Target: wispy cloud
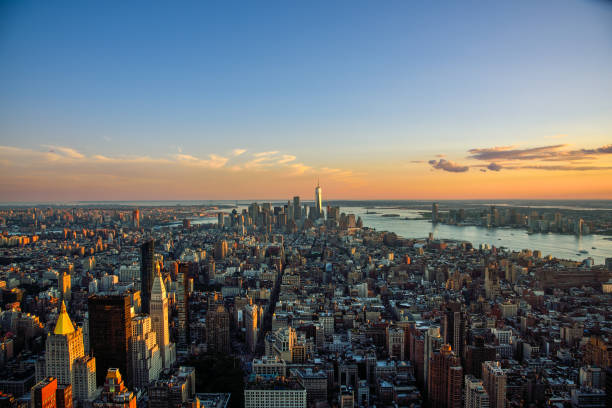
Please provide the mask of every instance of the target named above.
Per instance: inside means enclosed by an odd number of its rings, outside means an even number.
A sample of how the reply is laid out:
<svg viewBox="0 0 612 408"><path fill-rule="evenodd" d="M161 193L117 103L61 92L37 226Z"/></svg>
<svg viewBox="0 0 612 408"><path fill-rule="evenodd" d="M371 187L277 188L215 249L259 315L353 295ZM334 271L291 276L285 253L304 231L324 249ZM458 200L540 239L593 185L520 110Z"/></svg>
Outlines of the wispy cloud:
<svg viewBox="0 0 612 408"><path fill-rule="evenodd" d="M68 147L57 146L51 145L43 145L43 147L47 148L49 153L66 158L77 159L82 159L86 156L76 150Z"/></svg>
<svg viewBox="0 0 612 408"><path fill-rule="evenodd" d="M279 153L278 151L265 151L263 152L254 153L253 156L255 157L260 157L271 156L275 155Z"/></svg>
<svg viewBox="0 0 612 408"><path fill-rule="evenodd" d="M277 160L278 165L279 164L283 164L291 162L296 160L296 156L283 154L281 158Z"/></svg>
<svg viewBox="0 0 612 408"><path fill-rule="evenodd" d="M248 150L244 149L238 149L240 148L232 150L232 156L236 157L241 155L243 154Z"/></svg>
<svg viewBox="0 0 612 408"><path fill-rule="evenodd" d="M41 150L0 145L0 185L10 186L14 194L26 194L21 186L27 186L30 195L44 190L49 197L61 190L83 191L79 196L107 191L121 191L128 196L134 191L153 188L153 179L163 185L165 192L187 190L192 190L202 183L223 183L219 188L229 190L233 189L239 193L263 183L284 183L291 186L292 179L305 181L305 176L325 175L328 181L339 180L350 183L352 172L346 170L321 168L299 161L296 155L274 151L249 153L244 151L237 155L223 155L212 153L202 156L180 152L159 157L122 155L114 156L99 154L86 155L72 148L61 146L44 146Z"/></svg>
<svg viewBox="0 0 612 408"><path fill-rule="evenodd" d="M177 161L185 163L189 165L214 168L219 168L223 167L227 163L229 159L215 154L209 154L207 159L199 158L191 155L183 154L178 154L174 156L177 160Z"/></svg>
<svg viewBox="0 0 612 408"><path fill-rule="evenodd" d="M489 148L477 148L468 150L470 154L469 158L477 160L488 161L516 161L535 160L548 161L593 160L601 155L612 154L612 145L608 145L593 149L585 149L571 150L563 149L568 146L565 144L558 144L522 149L518 149L512 146L504 146Z"/></svg>

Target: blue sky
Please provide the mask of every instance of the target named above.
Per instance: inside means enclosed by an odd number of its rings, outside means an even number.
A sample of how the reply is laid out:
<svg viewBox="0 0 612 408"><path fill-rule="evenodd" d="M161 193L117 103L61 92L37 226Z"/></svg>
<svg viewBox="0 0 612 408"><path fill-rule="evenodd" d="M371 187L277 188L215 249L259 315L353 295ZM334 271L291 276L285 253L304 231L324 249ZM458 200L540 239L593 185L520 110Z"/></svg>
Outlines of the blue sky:
<svg viewBox="0 0 612 408"><path fill-rule="evenodd" d="M487 1L419 2L404 1L272 2L92 2L3 1L0 10L0 145L36 150L57 146L71 148L85 155L162 157L183 152L194 156L225 155L238 148L253 152L276 150L295 156L312 167L350 166L356 160L368 169L390 160L430 160L437 153L463 160L468 149L510 145L527 146L546 145L559 136L571 147L595 148L612 141L612 3L587 0L494 2Z"/></svg>

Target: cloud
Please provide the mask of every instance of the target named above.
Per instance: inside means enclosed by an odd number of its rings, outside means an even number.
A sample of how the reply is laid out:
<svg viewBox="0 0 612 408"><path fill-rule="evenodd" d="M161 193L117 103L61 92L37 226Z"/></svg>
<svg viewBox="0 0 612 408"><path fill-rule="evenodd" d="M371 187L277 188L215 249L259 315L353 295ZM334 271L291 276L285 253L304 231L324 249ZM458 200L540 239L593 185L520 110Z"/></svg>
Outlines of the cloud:
<svg viewBox="0 0 612 408"><path fill-rule="evenodd" d="M74 149L66 147L50 145L43 145L43 147L48 148L48 152L65 158L76 159L82 159L86 157L79 152Z"/></svg>
<svg viewBox="0 0 612 408"><path fill-rule="evenodd" d="M471 154L470 158L478 160L484 160L488 161L499 160L525 160L544 159L554 157L558 154L558 149L566 145L560 144L558 145L547 146L525 149L516 149L512 146L505 146L489 148L471 149L467 152Z"/></svg>
<svg viewBox="0 0 612 408"><path fill-rule="evenodd" d="M447 156L444 154L438 154L434 157L441 158L443 158Z"/></svg>
<svg viewBox="0 0 612 408"><path fill-rule="evenodd" d="M488 170L495 171L500 171L503 167L500 165L496 163L492 162L487 167Z"/></svg>
<svg viewBox="0 0 612 408"><path fill-rule="evenodd" d="M214 168L221 168L227 163L229 159L215 154L209 154L207 159L202 159L191 155L183 154L178 153L174 157L179 161L191 165Z"/></svg>
<svg viewBox="0 0 612 408"><path fill-rule="evenodd" d="M530 160L551 161L592 160L601 155L612 154L612 145L608 145L593 149L565 150L566 144L559 144L522 149L518 149L513 146L505 146L489 148L477 148L468 150L470 154L469 158L484 161L519 161Z"/></svg>
<svg viewBox="0 0 612 408"><path fill-rule="evenodd" d="M354 184L360 180L348 170L319 168L298 160L295 155L273 151L250 154L244 151L240 156L221 155L212 153L202 156L180 152L159 157L119 155L85 154L69 147L46 146L45 150L40 150L0 145L0 183L5 201L28 197L40 197L67 198L63 193L82 199L97 199L112 194L128 198L144 192L153 200L162 189L165 194L180 194L205 191L204 186L215 186L216 191L230 191L238 196L259 191L254 186L271 185L292 188L296 182L319 175L330 181L337 180L345 185Z"/></svg>
<svg viewBox="0 0 612 408"><path fill-rule="evenodd" d="M549 166L531 165L525 166L503 167L509 169L513 170L524 169L543 170L550 171L588 171L607 170L611 170L612 166L586 166L564 165L553 165Z"/></svg>
<svg viewBox="0 0 612 408"><path fill-rule="evenodd" d="M291 164L290 166L293 171L293 174L303 174L312 169L313 168L302 163L294 163L296 164Z"/></svg>
<svg viewBox="0 0 612 408"><path fill-rule="evenodd" d="M253 156L256 157L262 157L271 156L275 155L279 153L278 151L264 151L266 152L262 152L254 153Z"/></svg>
<svg viewBox="0 0 612 408"><path fill-rule="evenodd" d="M236 157L241 155L245 153L248 150L244 149L236 149L232 150L232 156Z"/></svg>
<svg viewBox="0 0 612 408"><path fill-rule="evenodd" d="M291 162L296 160L296 156L291 155L287 155L285 154L278 160L277 161L278 164L283 164Z"/></svg>
<svg viewBox="0 0 612 408"><path fill-rule="evenodd" d="M467 172L469 170L469 166L465 166L445 159L441 159L437 161L435 160L431 160L428 162L434 169L443 170L449 172L459 173L463 172Z"/></svg>
<svg viewBox="0 0 612 408"><path fill-rule="evenodd" d="M581 152L585 154L593 155L606 154L612 154L612 144L604 146L594 149L582 149L575 152Z"/></svg>

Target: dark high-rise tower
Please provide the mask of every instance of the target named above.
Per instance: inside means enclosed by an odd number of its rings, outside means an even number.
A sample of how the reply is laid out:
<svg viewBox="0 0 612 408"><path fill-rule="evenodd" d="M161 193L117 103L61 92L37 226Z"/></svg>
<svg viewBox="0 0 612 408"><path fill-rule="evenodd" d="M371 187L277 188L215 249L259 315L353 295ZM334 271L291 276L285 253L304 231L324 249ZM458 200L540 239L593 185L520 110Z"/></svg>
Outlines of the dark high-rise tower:
<svg viewBox="0 0 612 408"><path fill-rule="evenodd" d="M130 297L126 295L91 295L88 300L90 344L90 350L96 359L97 371L97 385L104 384L105 377L109 368L118 368L126 377L128 384L131 384L131 377L132 369L130 347L132 333L131 307Z"/></svg>
<svg viewBox="0 0 612 408"><path fill-rule="evenodd" d="M150 307L151 291L155 275L155 267L154 248L155 244L153 239L150 239L142 244L140 248L141 258L140 268L141 272L141 290L142 312L147 314L150 313Z"/></svg>

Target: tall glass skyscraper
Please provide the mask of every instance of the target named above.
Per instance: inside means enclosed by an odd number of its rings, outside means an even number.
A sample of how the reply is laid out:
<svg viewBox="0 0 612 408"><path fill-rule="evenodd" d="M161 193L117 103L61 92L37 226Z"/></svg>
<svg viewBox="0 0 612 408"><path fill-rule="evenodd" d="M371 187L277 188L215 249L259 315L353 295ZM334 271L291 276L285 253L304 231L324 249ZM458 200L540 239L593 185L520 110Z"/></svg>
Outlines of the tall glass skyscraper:
<svg viewBox="0 0 612 408"><path fill-rule="evenodd" d="M315 202L317 214L317 218L319 218L323 215L322 204L322 190L319 184L319 181L317 181L317 185L315 189Z"/></svg>

